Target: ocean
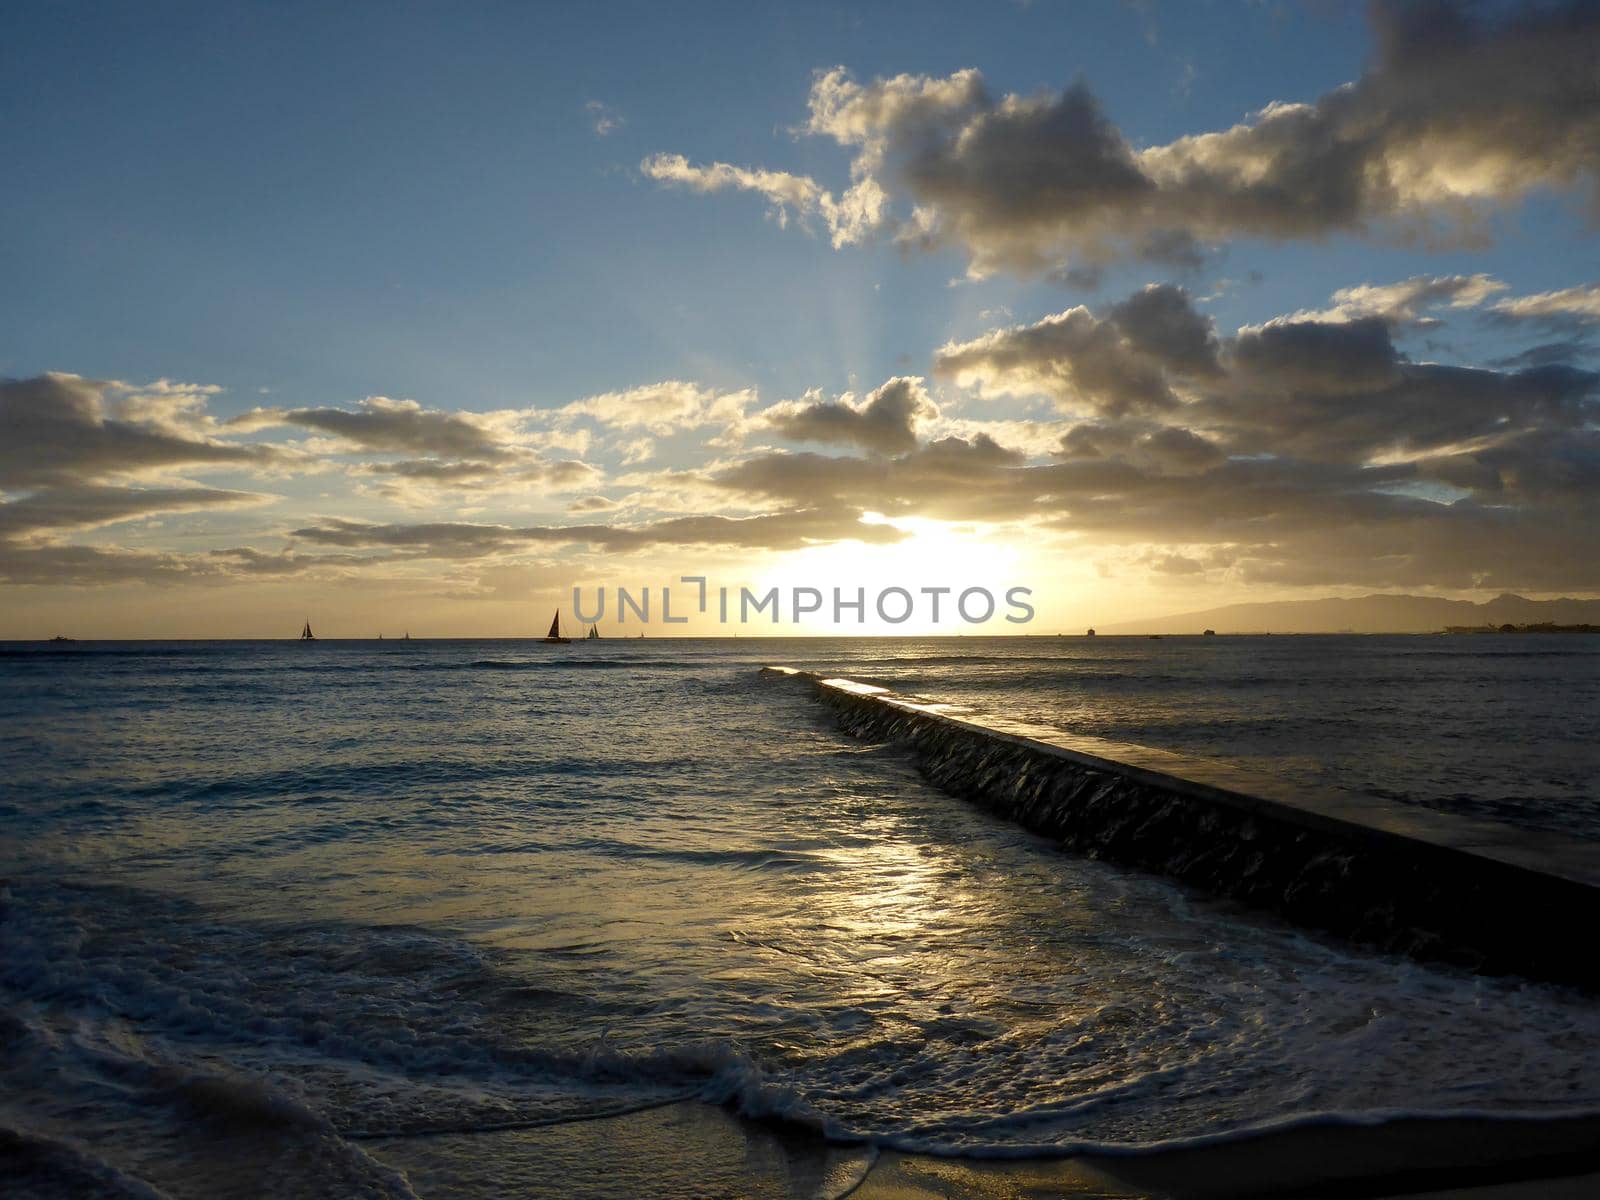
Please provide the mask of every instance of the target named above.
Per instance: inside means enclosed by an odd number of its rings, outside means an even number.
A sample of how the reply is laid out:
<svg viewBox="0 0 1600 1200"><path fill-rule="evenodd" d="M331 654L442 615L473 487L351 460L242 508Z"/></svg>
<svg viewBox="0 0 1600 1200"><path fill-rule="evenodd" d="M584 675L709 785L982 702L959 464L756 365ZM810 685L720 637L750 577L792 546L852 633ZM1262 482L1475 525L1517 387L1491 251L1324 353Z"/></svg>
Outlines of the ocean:
<svg viewBox="0 0 1600 1200"><path fill-rule="evenodd" d="M1154 1151L1298 1123L1383 1121L1409 1114L1536 1116L1600 1112L1600 1015L1591 996L1512 978L1489 978L1363 950L1148 875L1077 857L927 785L903 751L847 738L803 688L758 673L768 663L825 671L1080 733L1222 759L1265 779L1344 790L1591 839L1600 838L1600 637L1508 635L1470 637L1032 638L505 641L0 644L0 1029L0 1153L30 1194L383 1196L633 1195L619 1114L650 1121L662 1146L686 1111L750 1131L724 1168L750 1191L704 1179L680 1194L844 1195L884 1149L971 1159Z"/></svg>

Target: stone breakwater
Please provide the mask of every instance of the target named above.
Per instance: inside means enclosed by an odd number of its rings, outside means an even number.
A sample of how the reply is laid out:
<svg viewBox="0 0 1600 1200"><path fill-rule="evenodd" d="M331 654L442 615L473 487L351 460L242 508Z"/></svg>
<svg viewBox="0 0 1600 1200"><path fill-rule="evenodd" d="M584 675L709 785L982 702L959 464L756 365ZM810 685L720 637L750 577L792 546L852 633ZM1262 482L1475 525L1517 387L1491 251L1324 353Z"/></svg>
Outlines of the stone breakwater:
<svg viewBox="0 0 1600 1200"><path fill-rule="evenodd" d="M1081 854L1162 874L1305 925L1390 951L1496 974L1513 974L1600 990L1600 959L1589 951L1589 932L1600 925L1600 845L1339 793L1274 792L1223 764L969 714L959 709L852 681L770 666L764 672L810 686L851 736L906 745L931 783Z"/></svg>

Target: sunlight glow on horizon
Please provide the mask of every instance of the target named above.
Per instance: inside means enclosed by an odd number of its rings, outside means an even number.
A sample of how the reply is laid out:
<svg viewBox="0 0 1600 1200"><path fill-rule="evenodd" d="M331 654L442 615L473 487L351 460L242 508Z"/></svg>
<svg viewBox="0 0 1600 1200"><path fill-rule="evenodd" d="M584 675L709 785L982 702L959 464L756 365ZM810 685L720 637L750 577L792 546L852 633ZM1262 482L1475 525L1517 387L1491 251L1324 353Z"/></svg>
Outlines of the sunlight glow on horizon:
<svg viewBox="0 0 1600 1200"><path fill-rule="evenodd" d="M929 635L967 633L1030 633L1030 624L1007 624L1005 593L1012 587L1033 587L1035 603L1039 597L1018 545L1000 543L972 530L972 526L916 517L890 518L867 512L863 523L888 525L910 535L902 541L883 545L844 541L790 552L757 576L753 588L758 594L777 586L786 603L794 588L816 588L824 594L824 609L787 628L786 633L850 635ZM980 624L967 624L956 611L957 597L965 588L984 587L996 600L993 619ZM885 621L874 611L875 598L893 586L906 589L919 601L910 619L900 623ZM865 620L857 622L851 609L844 612L842 621L833 621L832 602L835 587L850 601L860 589L866 596ZM919 589L940 587L952 589L941 600L940 621L933 621L931 603Z"/></svg>

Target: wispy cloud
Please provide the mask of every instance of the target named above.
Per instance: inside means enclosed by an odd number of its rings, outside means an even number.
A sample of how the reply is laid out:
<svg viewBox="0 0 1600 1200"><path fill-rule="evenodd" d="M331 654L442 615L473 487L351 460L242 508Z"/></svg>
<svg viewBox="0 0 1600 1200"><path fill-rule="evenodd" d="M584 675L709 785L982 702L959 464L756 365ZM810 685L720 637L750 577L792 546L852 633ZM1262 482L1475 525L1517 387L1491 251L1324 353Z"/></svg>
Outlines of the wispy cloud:
<svg viewBox="0 0 1600 1200"><path fill-rule="evenodd" d="M626 122L625 118L619 110L598 100L592 100L586 103L584 110L596 135L604 138L622 128Z"/></svg>

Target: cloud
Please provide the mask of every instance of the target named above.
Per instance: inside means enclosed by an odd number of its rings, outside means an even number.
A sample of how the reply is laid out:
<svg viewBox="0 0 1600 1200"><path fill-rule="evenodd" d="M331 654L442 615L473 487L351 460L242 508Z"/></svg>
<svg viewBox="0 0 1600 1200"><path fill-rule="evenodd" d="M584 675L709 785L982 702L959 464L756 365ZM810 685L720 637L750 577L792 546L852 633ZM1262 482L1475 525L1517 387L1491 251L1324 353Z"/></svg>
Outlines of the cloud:
<svg viewBox="0 0 1600 1200"><path fill-rule="evenodd" d="M762 499L796 505L818 503L834 508L853 506L890 515L922 515L954 519L1015 518L1025 511L1035 477L1023 468L1024 456L981 434L968 439L949 437L927 444L899 457L838 457L807 453L762 453L714 472L710 480L721 489Z"/></svg>
<svg viewBox="0 0 1600 1200"><path fill-rule="evenodd" d="M942 374L986 394L1045 398L1083 419L1059 427L1053 462L1012 451L987 437L946 438L891 456L764 452L713 471L713 484L761 503L856 505L891 516L1004 523L1018 536L1072 538L1075 548L1128 546L1151 572L1297 585L1571 588L1595 586L1600 518L1600 373L1549 364L1509 371L1414 362L1394 346L1393 321L1409 300L1491 295L1481 280L1431 287L1413 280L1391 291L1350 289L1350 297L1382 295L1384 314L1282 317L1221 337L1177 289L1147 289L1097 314L1081 307L942 348L935 364Z"/></svg>
<svg viewBox="0 0 1600 1200"><path fill-rule="evenodd" d="M1393 384L1399 373L1400 356L1393 344L1388 324L1378 317L1365 317L1346 321L1280 320L1240 331L1232 346L1232 366L1253 389L1286 392L1316 390L1323 393L1368 392Z"/></svg>
<svg viewBox="0 0 1600 1200"><path fill-rule="evenodd" d="M69 485L44 488L18 499L0 502L0 539L91 529L170 512L203 511L259 505L269 502L272 497L251 493L209 488L128 488L92 485Z"/></svg>
<svg viewBox="0 0 1600 1200"><path fill-rule="evenodd" d="M447 458L505 461L514 454L502 435L476 414L426 409L415 401L376 396L363 399L354 410L332 408L256 409L229 422L240 429L254 430L286 423L336 436L358 450L431 455Z"/></svg>
<svg viewBox="0 0 1600 1200"><path fill-rule="evenodd" d="M1320 384L1307 374L1298 376L1307 385L1294 390L1262 386L1259 378L1246 377L1235 386L1206 393L1188 412L1189 419L1215 432L1235 454L1277 454L1318 461L1369 462L1403 461L1457 447L1500 440L1530 429L1576 430L1593 417L1600 375L1565 367L1541 367L1509 372L1428 364L1397 363L1391 375L1370 372L1365 385L1357 384L1362 364L1329 363L1330 378Z"/></svg>
<svg viewBox="0 0 1600 1200"><path fill-rule="evenodd" d="M1505 289L1506 285L1486 274L1442 276L1418 276L1388 285L1365 284L1338 290L1332 295L1333 307L1326 310L1296 314L1297 318L1321 321L1348 321L1375 317L1393 326L1435 326L1439 319L1424 315L1425 310L1443 305L1459 310L1479 307L1492 295Z"/></svg>
<svg viewBox="0 0 1600 1200"><path fill-rule="evenodd" d="M769 215L782 228L786 228L793 217L806 218L820 213L825 190L811 177L785 172L737 167L723 162L696 165L680 154L656 154L641 161L640 170L645 176L658 182L676 185L704 194L730 190L752 192L765 198L769 204Z"/></svg>
<svg viewBox="0 0 1600 1200"><path fill-rule="evenodd" d="M636 526L587 525L518 527L460 522L382 524L327 517L313 526L293 530L293 537L317 544L353 548L387 548L417 557L470 559L519 551L538 546L587 546L604 551L626 551L658 546L729 546L750 549L791 549L814 543L850 540L881 544L898 540L905 535L889 526L861 522L861 510L839 505L831 508L810 508L740 517L708 514L670 518Z"/></svg>
<svg viewBox="0 0 1600 1200"><path fill-rule="evenodd" d="M340 554L308 555L291 551L265 552L250 548L233 548L202 554L189 554L54 543L38 544L0 539L0 581L17 586L94 587L133 584L162 587L199 585L217 586L266 577L284 577L331 572L342 576L383 564L383 559Z"/></svg>
<svg viewBox="0 0 1600 1200"><path fill-rule="evenodd" d="M1502 325L1525 323L1559 332L1588 330L1600 325L1600 284L1591 284L1526 296L1509 298L1496 302L1490 309L1491 315Z"/></svg>
<svg viewBox="0 0 1600 1200"><path fill-rule="evenodd" d="M1203 377L1215 374L1218 369L1218 344L1211 322L1196 311L1187 290L1168 284L1151 284L1110 309L1108 320L1124 335L1135 350L1180 376Z"/></svg>
<svg viewBox="0 0 1600 1200"><path fill-rule="evenodd" d="M605 427L615 430L645 431L657 437L664 437L680 431L718 425L732 432L743 428L746 410L756 401L756 393L749 389L724 392L689 382L672 380L624 390L597 394L570 403L554 412L562 418L588 417Z"/></svg>
<svg viewBox="0 0 1600 1200"><path fill-rule="evenodd" d="M176 415L193 409L196 391L176 392L165 406L154 402L159 390L138 391L124 384L90 380L74 375L53 373L31 378L0 380L0 488L11 489L139 476L155 471L258 465L273 460L276 452L269 447L240 445L180 431Z"/></svg>
<svg viewBox="0 0 1600 1200"><path fill-rule="evenodd" d="M1121 256L1194 262L1205 244L1241 237L1320 238L1336 233L1423 239L1432 244L1478 243L1490 235L1484 217L1538 190L1594 192L1600 149L1599 7L1576 0L1502 10L1443 0L1421 3L1392 0L1371 8L1375 45L1370 66L1359 78L1308 103L1273 101L1242 123L1138 150L1110 119L1084 83L1035 96L994 95L976 69L945 76L901 75L860 83L839 67L814 78L803 133L832 140L851 152L849 190L838 198L810 176L717 163L698 168L678 154L655 155L642 165L646 176L708 192L731 188L764 195L783 224L790 213L826 219L837 247L881 230L906 246L959 246L974 273L1052 273Z"/></svg>
<svg viewBox="0 0 1600 1200"><path fill-rule="evenodd" d="M379 463L365 463L358 468L362 473L397 476L403 479L442 484L471 485L496 478L498 474L498 465L489 462L455 461L436 459L413 459Z"/></svg>
<svg viewBox="0 0 1600 1200"><path fill-rule="evenodd" d="M382 495L413 505L436 504L443 492L487 492L534 489L547 493L559 493L595 486L604 475L598 467L580 460L544 460L524 456L512 464L434 459L417 459L363 463L353 468L354 473L387 481L375 489Z"/></svg>
<svg viewBox="0 0 1600 1200"><path fill-rule="evenodd" d="M721 547L754 555L849 540L878 545L906 535L866 514L988 525L1039 550L1129 564L1152 575L1249 583L1569 589L1593 586L1600 514L1600 374L1572 365L1582 354L1546 342L1487 369L1413 360L1402 334L1449 311L1485 313L1511 331L1584 314L1586 288L1512 299L1487 275L1427 276L1341 288L1326 311L1292 313L1224 333L1183 288L1161 283L1091 308L1083 305L941 346L932 365L943 386L937 408L923 379L900 375L863 396L814 393L761 410L754 390L730 391L682 380L595 394L558 408L458 414L380 398L352 407L263 409L231 423L209 415L214 389L162 381L141 388L58 376L0 384L0 579L25 583L221 584L252 578L394 576L462 579L470 572L678 547ZM342 494L331 471L322 495L272 498L293 512L264 543L185 554L62 544L76 533L172 513L224 513L270 498L193 481L187 472L316 465L316 455L355 479ZM614 462L660 454L664 464L607 476L591 463L547 454L580 429ZM909 90L893 99L908 121L971 100ZM241 443L247 431L309 429L319 436L287 446ZM756 432L812 447L745 447ZM218 522L186 521L217 547ZM531 497L568 493L542 512ZM392 503L427 507L401 518Z"/></svg>
<svg viewBox="0 0 1600 1200"><path fill-rule="evenodd" d="M438 504L444 495L467 492L487 493L533 489L558 492L593 485L601 476L600 469L579 459L543 457L537 448L585 452L591 439L588 431L536 428L557 416L549 410L529 409L480 413L426 408L414 400L396 400L379 396L360 401L354 409L330 407L285 409L258 408L231 419L226 426L235 431L252 431L293 426L329 435L336 440L312 446L323 460L366 453L405 456L391 459L350 463L345 468L355 475L381 480L370 491L413 507Z"/></svg>
<svg viewBox="0 0 1600 1200"><path fill-rule="evenodd" d="M1562 340L1538 344L1514 354L1494 360L1489 364L1495 367L1516 369L1552 365L1573 365L1600 352L1592 342L1581 336Z"/></svg>
<svg viewBox="0 0 1600 1200"><path fill-rule="evenodd" d="M1101 459L1125 461L1161 475L1180 475L1200 472L1222 463L1228 455L1217 443L1179 425L1147 426L1124 424L1082 424L1070 428L1060 439L1057 456L1066 461Z"/></svg>
<svg viewBox="0 0 1600 1200"><path fill-rule="evenodd" d="M183 556L157 552L110 550L88 546L58 544L37 546L0 539L0 580L12 585L65 586L98 586L131 582L162 585L190 583L216 570L207 564L197 564Z"/></svg>
<svg viewBox="0 0 1600 1200"><path fill-rule="evenodd" d="M585 104L585 111L597 136L605 137L623 127L626 122L625 118L620 111L600 101L592 100Z"/></svg>
<svg viewBox="0 0 1600 1200"><path fill-rule="evenodd" d="M921 420L936 418L939 412L928 396L922 378L897 376L870 393L858 407L847 396L835 401L817 399L774 406L763 414L766 425L784 438L794 441L856 446L877 453L893 454L912 450L917 444L917 426Z"/></svg>
<svg viewBox="0 0 1600 1200"><path fill-rule="evenodd" d="M1151 555L1148 561L1151 570L1162 575L1187 576L1204 573L1205 565L1198 560L1178 553L1169 553L1162 555Z"/></svg>
<svg viewBox="0 0 1600 1200"><path fill-rule="evenodd" d="M156 482L175 473L223 469L260 469L291 458L275 447L233 444L208 433L217 426L204 408L219 389L160 380L144 387L55 373L27 379L0 380L0 578L10 583L174 582L194 577L193 564L178 555L113 551L61 544L65 535L176 512L212 512L269 503L272 496L192 484Z"/></svg>
<svg viewBox="0 0 1600 1200"><path fill-rule="evenodd" d="M1215 336L1208 323L1193 310L1187 292L1170 285L1152 285L1112 309L1103 320L1081 305L1035 323L996 330L966 342L945 344L935 355L935 373L989 396L1046 396L1065 411L1092 411L1112 418L1171 409L1179 402L1173 386L1217 371Z"/></svg>

